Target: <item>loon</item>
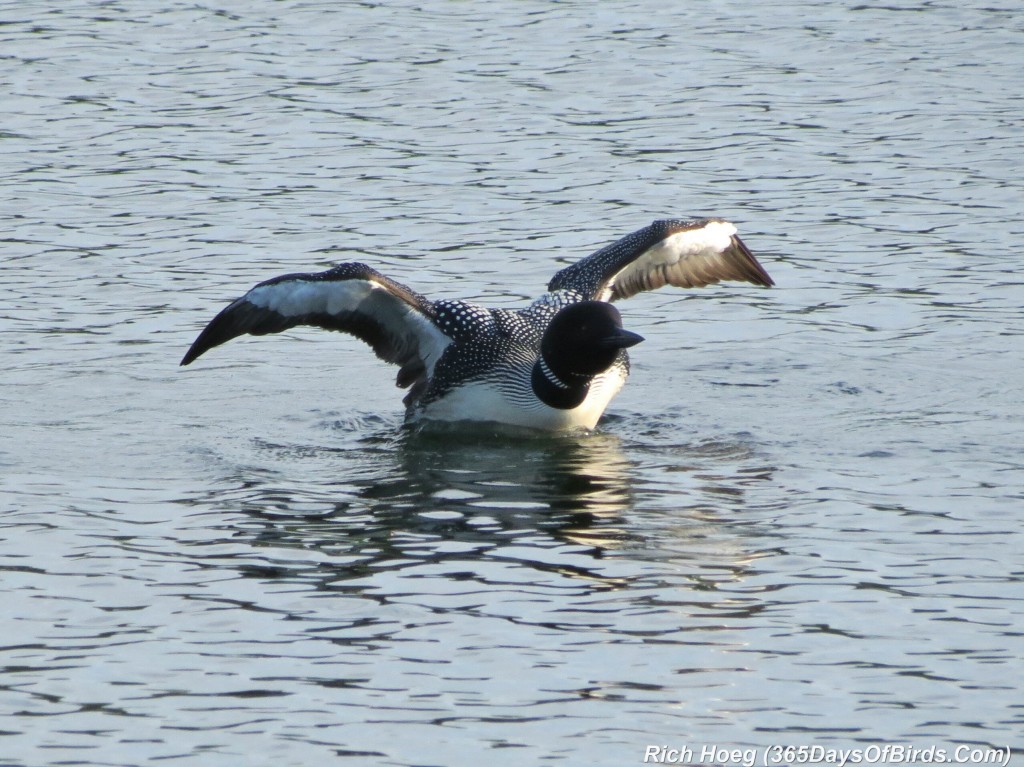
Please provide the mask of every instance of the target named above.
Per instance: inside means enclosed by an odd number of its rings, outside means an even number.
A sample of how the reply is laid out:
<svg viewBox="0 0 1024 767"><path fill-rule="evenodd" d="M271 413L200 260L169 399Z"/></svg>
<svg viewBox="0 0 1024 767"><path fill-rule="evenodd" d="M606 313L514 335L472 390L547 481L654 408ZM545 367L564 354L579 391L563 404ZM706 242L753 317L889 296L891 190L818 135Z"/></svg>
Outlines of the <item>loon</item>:
<svg viewBox="0 0 1024 767"><path fill-rule="evenodd" d="M407 423L426 421L466 421L493 422L548 431L592 430L629 375L628 349L644 338L623 328L620 313L611 302L665 286L700 287L731 279L766 287L775 283L737 235L735 225L718 218L657 220L556 273L542 296L522 310L490 309L462 300L433 301L362 263L343 263L323 272L286 274L260 283L218 313L198 336L179 364L187 365L212 348L244 334L264 335L303 325L349 333L369 344L379 358L399 366L396 385L409 390L404 399Z"/></svg>

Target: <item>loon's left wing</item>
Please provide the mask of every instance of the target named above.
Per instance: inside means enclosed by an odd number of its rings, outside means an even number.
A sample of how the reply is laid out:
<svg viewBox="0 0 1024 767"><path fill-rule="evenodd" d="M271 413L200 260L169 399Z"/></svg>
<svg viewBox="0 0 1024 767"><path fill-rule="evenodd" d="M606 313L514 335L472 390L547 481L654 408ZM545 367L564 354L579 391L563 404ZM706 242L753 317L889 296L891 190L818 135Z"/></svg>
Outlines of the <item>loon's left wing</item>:
<svg viewBox="0 0 1024 767"><path fill-rule="evenodd" d="M574 290L591 299L613 301L668 285L687 288L707 286L724 280L741 281L767 287L775 283L737 235L735 225L720 219L710 218L690 220L660 220L613 243L557 273L548 285L549 291L564 289Z"/></svg>

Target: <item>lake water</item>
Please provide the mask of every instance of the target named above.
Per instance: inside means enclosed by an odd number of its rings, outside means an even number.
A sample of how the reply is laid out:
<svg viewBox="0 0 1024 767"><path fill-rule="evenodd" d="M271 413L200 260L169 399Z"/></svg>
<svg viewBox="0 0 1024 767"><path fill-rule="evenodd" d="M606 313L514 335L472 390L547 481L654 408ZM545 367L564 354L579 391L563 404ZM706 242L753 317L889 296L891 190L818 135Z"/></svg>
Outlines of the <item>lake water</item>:
<svg viewBox="0 0 1024 767"><path fill-rule="evenodd" d="M648 745L699 748L807 746L1024 749L1020 676L1024 642L1024 281L1021 277L1024 19L1013 2L758 3L568 2L111 2L0 5L2 277L0 424L0 765L640 765ZM627 326L648 339L633 351L633 376L593 436L512 439L487 432L414 437L404 432L393 372L353 338L307 330L231 343L184 370L176 364L199 330L226 302L266 277L361 259L432 297L464 297L511 308L537 295L557 268L659 217L707 214L730 218L779 285L771 291L740 285L647 294L621 304Z"/></svg>

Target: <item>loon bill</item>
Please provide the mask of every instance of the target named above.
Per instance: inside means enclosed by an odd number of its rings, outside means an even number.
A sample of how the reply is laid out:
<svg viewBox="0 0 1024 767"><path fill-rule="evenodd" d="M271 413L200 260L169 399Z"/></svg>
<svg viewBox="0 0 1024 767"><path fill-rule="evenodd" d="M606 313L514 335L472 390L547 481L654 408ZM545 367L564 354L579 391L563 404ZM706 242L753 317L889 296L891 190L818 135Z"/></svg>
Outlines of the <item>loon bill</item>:
<svg viewBox="0 0 1024 767"><path fill-rule="evenodd" d="M718 218L658 220L554 274L545 293L522 310L490 309L462 300L433 301L361 263L342 263L324 272L287 274L260 283L215 315L180 361L185 366L212 348L244 334L265 335L303 324L348 333L368 343L379 358L398 365L397 386L409 389L404 399L407 421L486 421L553 431L593 428L629 374L627 349L644 339L623 327L620 314L611 302L665 286L700 287L728 280L768 287L775 283L737 235L735 225Z"/></svg>

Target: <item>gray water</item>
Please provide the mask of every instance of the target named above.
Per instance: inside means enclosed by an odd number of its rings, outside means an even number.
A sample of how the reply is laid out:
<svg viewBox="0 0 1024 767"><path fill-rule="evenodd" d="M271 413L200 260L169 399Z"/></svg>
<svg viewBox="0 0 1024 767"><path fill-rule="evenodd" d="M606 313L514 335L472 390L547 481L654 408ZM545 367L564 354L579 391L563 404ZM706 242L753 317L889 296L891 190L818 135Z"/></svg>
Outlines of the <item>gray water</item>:
<svg viewBox="0 0 1024 767"><path fill-rule="evenodd" d="M730 747L914 745L1024 748L1020 678L1024 639L1024 459L1022 213L1024 18L1014 2L779 3L549 2L111 2L0 5L2 275L0 425L0 765L641 765L647 745ZM427 294L516 307L538 294L557 268L661 216L729 217L779 285L771 291L740 285L647 294L621 304L627 327L648 337L633 353L633 376L593 436L516 439L489 433L408 435L391 371L355 339L308 330L232 342L183 370L176 363L204 323L229 300L263 278L358 258Z"/></svg>

